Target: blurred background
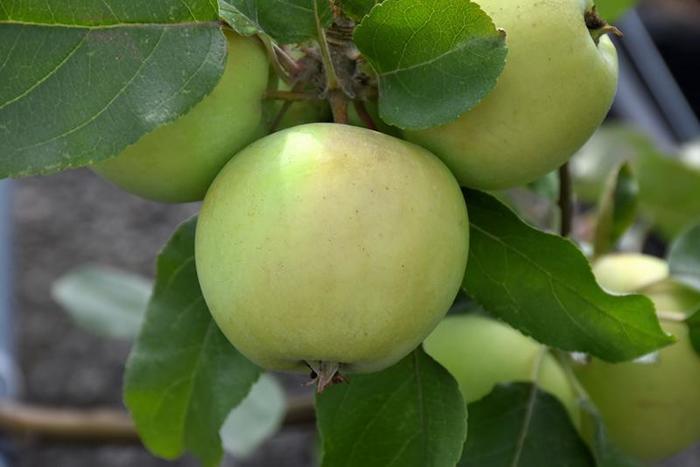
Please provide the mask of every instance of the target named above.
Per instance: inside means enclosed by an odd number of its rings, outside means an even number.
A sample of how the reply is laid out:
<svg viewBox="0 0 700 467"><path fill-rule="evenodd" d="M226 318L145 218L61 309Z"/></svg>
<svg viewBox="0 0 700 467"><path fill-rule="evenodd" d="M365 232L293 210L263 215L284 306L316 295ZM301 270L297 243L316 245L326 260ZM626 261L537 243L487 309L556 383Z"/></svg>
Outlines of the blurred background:
<svg viewBox="0 0 700 467"><path fill-rule="evenodd" d="M62 408L94 409L100 407L121 409L122 372L130 344L128 339L100 337L78 325L51 296L54 283L68 272L88 262L153 277L155 256L177 225L197 212L197 205L162 205L138 199L108 184L87 170L76 170L45 178L29 178L0 184L0 397L11 397L29 404ZM647 0L617 23L626 35L620 47L623 68L619 96L610 119L634 123L662 149L672 152L684 143L700 137L697 116L700 112L700 0ZM118 442L104 443L67 442L21 433L6 438L0 432L0 467L92 467L198 465L188 457L171 463L153 458L139 444ZM315 438L313 425L297 424L285 427L246 460L227 457L225 465L242 467L273 466L307 467L314 464ZM700 449L696 448L660 465L678 467L700 466ZM306 390L298 379L283 379L287 391L297 394ZM664 240L659 238L657 248L664 249Z"/></svg>

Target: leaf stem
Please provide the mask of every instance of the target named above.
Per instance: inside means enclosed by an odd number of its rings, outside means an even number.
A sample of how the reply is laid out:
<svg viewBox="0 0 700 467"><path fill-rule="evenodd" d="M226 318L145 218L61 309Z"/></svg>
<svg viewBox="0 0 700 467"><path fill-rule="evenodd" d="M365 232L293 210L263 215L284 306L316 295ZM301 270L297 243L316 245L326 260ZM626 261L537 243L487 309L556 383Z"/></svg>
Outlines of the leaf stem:
<svg viewBox="0 0 700 467"><path fill-rule="evenodd" d="M567 162L559 168L559 180L560 184L558 205L561 213L560 230L561 236L568 237L572 231L575 209L573 197L573 188L569 162Z"/></svg>

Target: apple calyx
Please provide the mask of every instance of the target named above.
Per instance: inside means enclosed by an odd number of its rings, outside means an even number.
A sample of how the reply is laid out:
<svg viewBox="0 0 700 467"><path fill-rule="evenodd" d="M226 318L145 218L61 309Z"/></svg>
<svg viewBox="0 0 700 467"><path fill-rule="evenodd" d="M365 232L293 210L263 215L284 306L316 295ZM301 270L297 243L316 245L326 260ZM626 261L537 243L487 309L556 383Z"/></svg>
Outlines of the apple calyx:
<svg viewBox="0 0 700 467"><path fill-rule="evenodd" d="M349 380L340 373L340 364L336 362L315 361L311 362L306 361L306 365L311 369L310 380L306 385L315 385L319 394L332 385L346 382Z"/></svg>
<svg viewBox="0 0 700 467"><path fill-rule="evenodd" d="M618 37L622 37L623 35L622 31L616 27L610 24L603 18L599 15L595 6L593 6L590 10L586 11L584 15L585 22L596 45L598 44L601 37L606 34L612 34Z"/></svg>

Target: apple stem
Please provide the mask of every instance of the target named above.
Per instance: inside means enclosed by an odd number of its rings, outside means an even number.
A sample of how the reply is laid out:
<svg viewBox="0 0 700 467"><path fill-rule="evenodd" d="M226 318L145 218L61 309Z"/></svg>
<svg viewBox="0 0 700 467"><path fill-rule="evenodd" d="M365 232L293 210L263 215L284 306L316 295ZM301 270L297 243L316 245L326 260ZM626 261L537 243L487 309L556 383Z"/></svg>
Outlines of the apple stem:
<svg viewBox="0 0 700 467"><path fill-rule="evenodd" d="M584 16L587 28L588 28L593 39L596 45L598 44L602 36L608 34L612 34L618 37L622 37L623 33L616 27L610 24L598 14L595 5L592 9L587 11Z"/></svg>

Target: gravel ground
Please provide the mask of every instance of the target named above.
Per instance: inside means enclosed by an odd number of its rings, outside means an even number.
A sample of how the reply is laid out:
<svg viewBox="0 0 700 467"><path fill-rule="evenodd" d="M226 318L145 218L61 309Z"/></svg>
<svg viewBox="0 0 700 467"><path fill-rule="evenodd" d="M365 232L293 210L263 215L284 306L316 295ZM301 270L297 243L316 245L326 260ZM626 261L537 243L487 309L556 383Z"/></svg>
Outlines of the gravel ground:
<svg viewBox="0 0 700 467"><path fill-rule="evenodd" d="M21 398L27 401L56 406L90 407L95 406L120 406L123 367L129 348L128 342L95 337L75 326L63 311L50 299L50 287L53 281L72 268L88 262L117 267L149 276L153 276L155 256L177 225L197 212L197 205L165 205L145 201L122 192L85 169L48 177L23 179L15 183L14 198L16 253L16 295L18 351L24 383ZM138 446L68 446L23 439L16 452L17 467L115 467L196 466L196 461L186 459L171 463L156 459ZM313 433L302 429L284 431L247 462L226 461L226 465L246 467L277 466L305 467L311 465Z"/></svg>

